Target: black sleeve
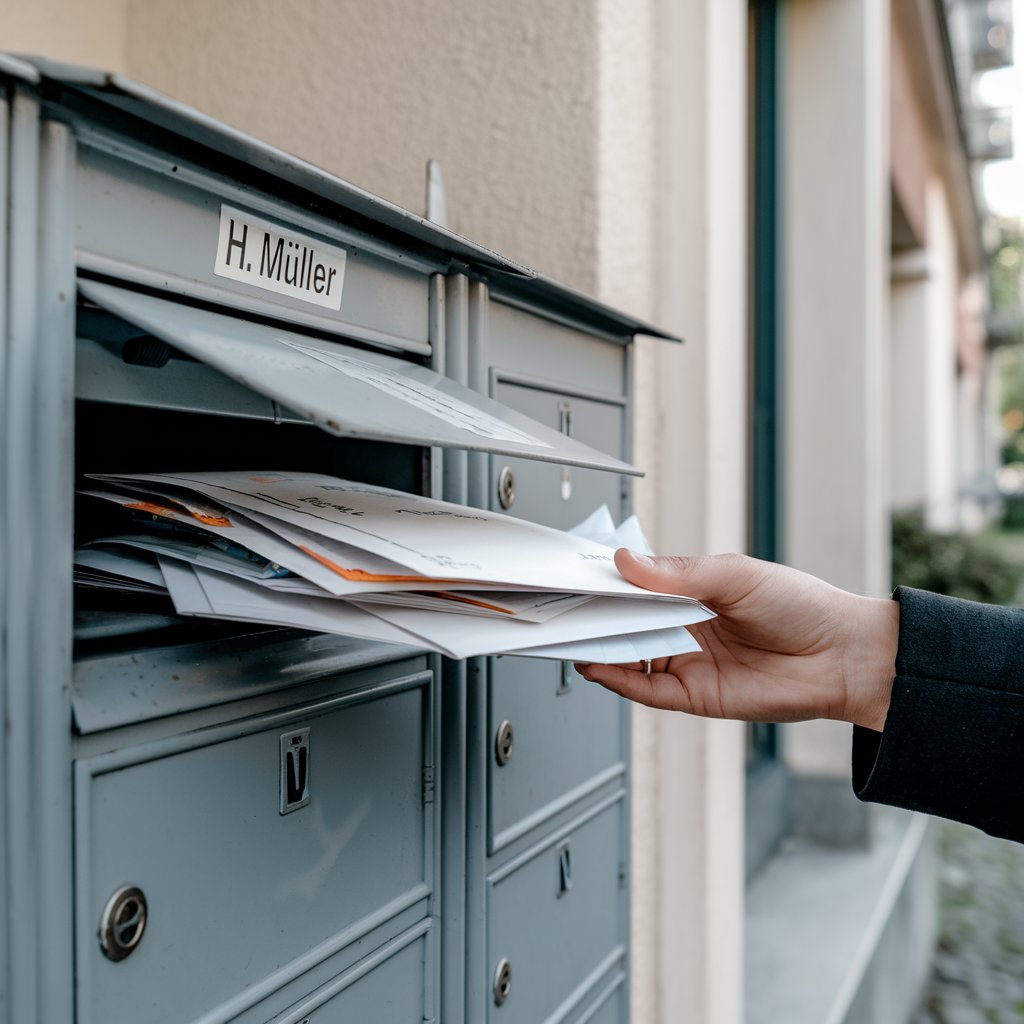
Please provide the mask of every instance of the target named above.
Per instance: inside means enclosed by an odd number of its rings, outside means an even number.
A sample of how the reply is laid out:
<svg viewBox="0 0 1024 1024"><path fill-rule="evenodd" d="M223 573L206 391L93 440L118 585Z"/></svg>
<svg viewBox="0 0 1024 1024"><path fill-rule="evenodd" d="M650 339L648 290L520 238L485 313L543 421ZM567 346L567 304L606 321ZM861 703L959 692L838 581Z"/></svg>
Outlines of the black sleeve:
<svg viewBox="0 0 1024 1024"><path fill-rule="evenodd" d="M858 797L967 822L994 835L1024 842L1024 610L985 605L899 587L894 596L900 603L899 642L891 704L882 733L855 726L853 752L853 784Z"/></svg>

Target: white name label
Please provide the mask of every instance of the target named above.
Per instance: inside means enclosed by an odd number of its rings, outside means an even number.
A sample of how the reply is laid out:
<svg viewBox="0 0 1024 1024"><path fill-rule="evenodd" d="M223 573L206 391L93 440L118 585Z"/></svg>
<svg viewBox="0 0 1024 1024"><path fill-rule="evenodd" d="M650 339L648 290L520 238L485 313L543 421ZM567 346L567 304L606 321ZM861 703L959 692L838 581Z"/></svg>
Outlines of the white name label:
<svg viewBox="0 0 1024 1024"><path fill-rule="evenodd" d="M214 274L326 308L340 309L346 254L344 250L295 233L222 204L220 214L220 227Z"/></svg>

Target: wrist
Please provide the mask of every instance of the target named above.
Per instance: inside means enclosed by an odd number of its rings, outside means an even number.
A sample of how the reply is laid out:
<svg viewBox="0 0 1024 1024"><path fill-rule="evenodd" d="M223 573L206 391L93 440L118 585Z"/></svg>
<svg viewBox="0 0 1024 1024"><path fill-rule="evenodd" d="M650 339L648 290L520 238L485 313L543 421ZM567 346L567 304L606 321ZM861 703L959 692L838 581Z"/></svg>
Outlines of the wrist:
<svg viewBox="0 0 1024 1024"><path fill-rule="evenodd" d="M848 658L845 679L847 697L844 719L854 724L877 731L882 731L888 712L891 696L899 634L899 602L890 599L858 598L858 613L855 617L856 628L851 635L852 656Z"/></svg>

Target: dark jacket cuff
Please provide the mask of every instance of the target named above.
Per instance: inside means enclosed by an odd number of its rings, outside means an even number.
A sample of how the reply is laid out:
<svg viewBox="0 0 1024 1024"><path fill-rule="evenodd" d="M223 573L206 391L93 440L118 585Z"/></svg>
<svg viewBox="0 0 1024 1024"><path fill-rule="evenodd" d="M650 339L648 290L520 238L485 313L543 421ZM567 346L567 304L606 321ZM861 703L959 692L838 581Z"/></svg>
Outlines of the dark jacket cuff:
<svg viewBox="0 0 1024 1024"><path fill-rule="evenodd" d="M998 836L1024 841L1024 612L900 588L893 597L900 602L899 643L891 703L882 734L855 726L853 752L853 786L860 798L961 820Z"/></svg>

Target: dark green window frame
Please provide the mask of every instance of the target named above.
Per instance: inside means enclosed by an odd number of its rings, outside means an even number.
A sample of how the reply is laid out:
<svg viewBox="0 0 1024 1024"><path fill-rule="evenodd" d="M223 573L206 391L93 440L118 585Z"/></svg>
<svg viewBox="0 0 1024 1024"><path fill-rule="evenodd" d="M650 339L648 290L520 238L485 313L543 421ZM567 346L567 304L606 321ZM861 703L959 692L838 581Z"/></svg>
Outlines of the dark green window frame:
<svg viewBox="0 0 1024 1024"><path fill-rule="evenodd" d="M780 413L781 364L780 321L781 316L780 173L782 34L785 0L749 0L749 198L750 202L749 275L751 378L750 550L756 557L777 562L781 557L781 432ZM773 852L787 829L787 776L781 757L781 734L777 724L759 723L748 726L746 757L746 835L745 862L747 878L752 877Z"/></svg>

